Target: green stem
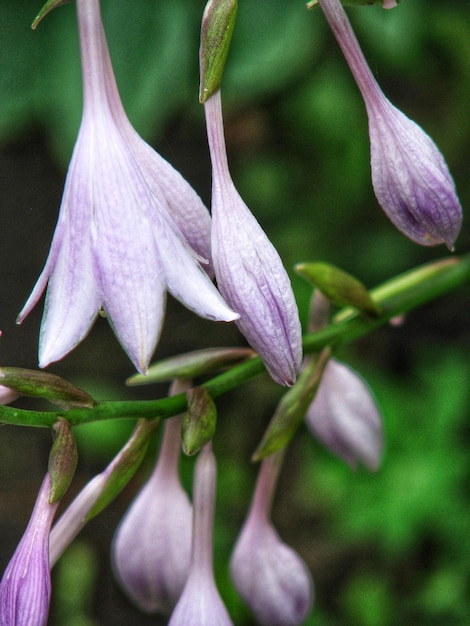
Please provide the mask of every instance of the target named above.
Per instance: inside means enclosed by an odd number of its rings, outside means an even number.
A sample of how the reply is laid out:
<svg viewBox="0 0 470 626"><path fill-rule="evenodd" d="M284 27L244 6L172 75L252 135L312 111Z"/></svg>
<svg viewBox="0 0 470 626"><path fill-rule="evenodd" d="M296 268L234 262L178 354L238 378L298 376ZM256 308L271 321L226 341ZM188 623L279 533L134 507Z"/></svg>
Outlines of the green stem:
<svg viewBox="0 0 470 626"><path fill-rule="evenodd" d="M426 265L401 275L371 291L374 300L381 306L383 313L380 317L370 318L357 314L351 309L344 309L328 327L305 336L303 344L305 353L317 352L327 346L335 346L355 340L386 324L391 318L406 313L434 300L470 281L470 253L460 258L450 257L439 262ZM52 428L58 417L66 417L72 425L76 425L104 419L131 418L166 418L185 411L187 407L186 393L162 399L146 401L125 401L103 402L92 408L75 408L67 411L43 412L26 410L0 405L0 422L16 425ZM210 380L203 385L214 398L227 392L256 377L264 371L264 365L259 357L255 357Z"/></svg>

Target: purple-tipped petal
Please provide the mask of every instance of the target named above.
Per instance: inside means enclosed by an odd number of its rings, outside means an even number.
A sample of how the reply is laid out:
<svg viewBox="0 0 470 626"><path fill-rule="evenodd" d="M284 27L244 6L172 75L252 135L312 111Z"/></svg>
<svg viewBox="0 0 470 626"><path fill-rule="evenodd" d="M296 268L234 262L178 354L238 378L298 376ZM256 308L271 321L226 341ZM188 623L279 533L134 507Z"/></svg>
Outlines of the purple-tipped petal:
<svg viewBox="0 0 470 626"><path fill-rule="evenodd" d="M419 126L409 119L386 99L368 66L340 0L319 0L320 5L342 51L361 92L367 109L371 147L372 181L377 200L394 225L408 237L421 245L436 245L444 242L451 250L460 230L462 219L462 210L456 192L453 180L442 155L432 140ZM394 2L386 2L390 6L394 6Z"/></svg>
<svg viewBox="0 0 470 626"><path fill-rule="evenodd" d="M422 245L434 245L445 243L451 250L461 228L462 212L456 193L453 180L442 155L428 135L414 122L383 98L382 102L378 101L368 107L372 180L375 193L380 205L395 226L413 241Z"/></svg>
<svg viewBox="0 0 470 626"><path fill-rule="evenodd" d="M346 365L331 359L326 368L316 395L306 414L307 425L316 437L335 454L355 468L360 460L373 471L379 467L383 446L383 436L381 416L376 403L369 388L360 376Z"/></svg>
<svg viewBox="0 0 470 626"><path fill-rule="evenodd" d="M41 486L36 503L26 530L13 556L4 573L0 586L0 622L2 626L47 626L51 589L49 554L49 532L58 503L49 504L51 480L48 473Z"/></svg>
<svg viewBox="0 0 470 626"><path fill-rule="evenodd" d="M229 173L224 140L220 90L205 102L207 128L213 171L212 210L212 254L218 287L228 304L241 315L237 324L249 343L260 355L273 379L282 384L293 385L302 358L301 329L297 307L290 282L279 255L235 189Z"/></svg>

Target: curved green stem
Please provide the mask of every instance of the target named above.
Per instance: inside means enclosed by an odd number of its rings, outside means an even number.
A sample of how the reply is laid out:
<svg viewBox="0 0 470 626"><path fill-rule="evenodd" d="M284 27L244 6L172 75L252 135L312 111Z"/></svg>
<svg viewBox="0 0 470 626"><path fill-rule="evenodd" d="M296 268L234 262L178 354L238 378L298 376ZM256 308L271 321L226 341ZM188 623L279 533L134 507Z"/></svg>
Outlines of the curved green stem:
<svg viewBox="0 0 470 626"><path fill-rule="evenodd" d="M352 309L343 309L329 326L319 331L305 335L303 344L305 353L317 352L327 346L334 346L352 341L384 325L392 318L415 309L444 295L470 281L470 253L460 258L452 257L414 269L391 280L371 291L371 295L383 310L383 314L376 318L361 316ZM186 393L157 400L103 402L92 408L76 408L65 411L43 412L26 410L0 405L0 422L16 425L43 427L52 427L58 417L65 417L72 425L76 425L104 419L131 418L166 418L185 411L187 407ZM202 384L214 398L223 394L254 378L264 371L264 365L259 357L255 357Z"/></svg>

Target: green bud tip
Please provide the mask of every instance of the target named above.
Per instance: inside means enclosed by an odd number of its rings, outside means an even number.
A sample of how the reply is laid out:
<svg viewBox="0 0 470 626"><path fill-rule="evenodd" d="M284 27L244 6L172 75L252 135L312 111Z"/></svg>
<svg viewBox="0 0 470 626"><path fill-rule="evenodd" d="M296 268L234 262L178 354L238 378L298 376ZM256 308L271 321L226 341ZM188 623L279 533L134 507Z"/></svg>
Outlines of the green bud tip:
<svg viewBox="0 0 470 626"><path fill-rule="evenodd" d="M199 102L203 103L220 88L221 82L233 32L238 5L236 0L209 0L203 14L201 29L200 60L200 83Z"/></svg>
<svg viewBox="0 0 470 626"><path fill-rule="evenodd" d="M207 390L202 387L195 387L187 391L188 405L188 410L183 419L182 426L182 444L184 452L188 455L192 455L199 451L205 444L212 440L215 432L217 413L215 403Z"/></svg>

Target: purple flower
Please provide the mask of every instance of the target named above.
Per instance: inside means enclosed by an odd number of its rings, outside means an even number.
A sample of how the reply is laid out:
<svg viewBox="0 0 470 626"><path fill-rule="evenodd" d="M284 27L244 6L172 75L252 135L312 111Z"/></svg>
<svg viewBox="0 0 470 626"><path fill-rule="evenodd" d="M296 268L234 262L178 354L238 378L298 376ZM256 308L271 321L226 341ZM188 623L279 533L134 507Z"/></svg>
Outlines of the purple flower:
<svg viewBox="0 0 470 626"><path fill-rule="evenodd" d="M200 451L195 466L193 489L193 529L191 562L188 578L182 594L173 612L168 626L232 626L232 622L216 587L213 572L213 549L212 545L214 518L216 483L216 462L209 443Z"/></svg>
<svg viewBox="0 0 470 626"><path fill-rule="evenodd" d="M423 130L389 102L382 92L368 66L340 0L319 0L320 5L346 59L361 92L367 109L371 147L371 160L372 182L377 200L393 224L408 237L419 244L428 246L445 243L451 250L459 232L462 219L462 210L457 197L453 180L442 155L432 140ZM386 3L391 7L393 3Z"/></svg>
<svg viewBox="0 0 470 626"><path fill-rule="evenodd" d="M335 454L355 468L360 460L372 470L378 469L383 447L383 437L381 417L375 401L367 385L359 375L346 365L335 360L331 360L327 365L315 397L306 414L307 425L316 437Z"/></svg>
<svg viewBox="0 0 470 626"><path fill-rule="evenodd" d="M0 622L2 626L45 626L47 622L50 602L51 588L49 552L49 533L58 502L49 504L51 481L48 473L42 483L29 523L15 552L6 569L0 584Z"/></svg>
<svg viewBox="0 0 470 626"><path fill-rule="evenodd" d="M289 279L276 250L236 190L229 172L225 145L220 91L216 91L214 95L204 102L213 178L212 189L212 254L217 283L222 294L231 307L240 314L237 324L249 343L260 355L273 379L282 385L293 385L302 358L301 331L297 307Z"/></svg>
<svg viewBox="0 0 470 626"><path fill-rule="evenodd" d="M179 452L181 447L181 416L166 420L162 446L157 464L149 480L134 501L122 521L115 535L113 546L113 561L114 569L123 589L142 610L150 612L170 613L180 596L187 579L190 561L192 529L192 509L189 499L180 482L178 471Z"/></svg>
<svg viewBox="0 0 470 626"><path fill-rule="evenodd" d="M271 504L283 453L281 452L263 460L249 513L238 538L230 563L231 576L237 590L253 612L258 623L264 626L298 626L303 623L312 608L313 600L313 585L311 576L304 562L295 551L281 540L270 519Z"/></svg>
<svg viewBox="0 0 470 626"><path fill-rule="evenodd" d="M138 370L145 371L158 341L162 324L167 290L190 309L209 319L231 321L238 317L228 307L200 265L198 255L208 258L209 220L204 207L186 182L134 132L123 111L112 70L101 20L98 0L77 0L83 75L84 107L82 122L67 176L58 222L47 261L42 273L18 320L22 321L36 304L47 285L47 291L39 345L39 363L42 368L63 357L87 335L100 309L104 310L121 344Z"/></svg>

